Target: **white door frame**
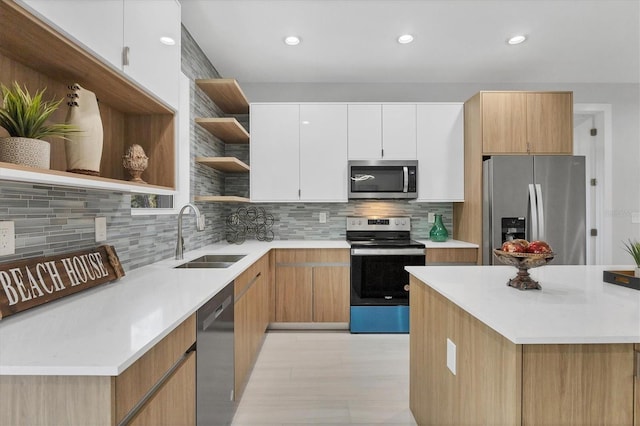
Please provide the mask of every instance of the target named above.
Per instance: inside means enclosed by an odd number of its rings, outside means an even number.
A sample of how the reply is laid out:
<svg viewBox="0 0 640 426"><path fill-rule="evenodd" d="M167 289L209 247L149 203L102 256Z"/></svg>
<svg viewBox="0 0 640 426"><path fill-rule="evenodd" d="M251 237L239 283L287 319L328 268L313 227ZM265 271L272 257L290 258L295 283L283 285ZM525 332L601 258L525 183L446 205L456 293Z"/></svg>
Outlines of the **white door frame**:
<svg viewBox="0 0 640 426"><path fill-rule="evenodd" d="M574 105L574 114L584 114L601 115L603 124L603 128L598 130L603 135L603 142L604 158L597 160L601 161L604 177L601 187L603 204L597 219L598 238L596 240L596 264L611 264L612 260L612 217L611 212L613 211L612 192L612 110L611 104L582 104L578 103Z"/></svg>

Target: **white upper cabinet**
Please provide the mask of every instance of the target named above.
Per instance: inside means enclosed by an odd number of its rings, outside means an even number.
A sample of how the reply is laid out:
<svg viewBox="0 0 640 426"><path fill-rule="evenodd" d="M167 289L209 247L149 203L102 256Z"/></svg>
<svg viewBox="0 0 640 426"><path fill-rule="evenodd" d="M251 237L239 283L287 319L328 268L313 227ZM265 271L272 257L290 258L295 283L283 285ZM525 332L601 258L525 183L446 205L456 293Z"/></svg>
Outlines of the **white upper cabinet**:
<svg viewBox="0 0 640 426"><path fill-rule="evenodd" d="M126 61L123 68L126 73L173 107L177 108L179 101L179 78L181 70L181 6L176 0L124 0L124 45ZM175 44L169 46L160 41L164 37L171 38Z"/></svg>
<svg viewBox="0 0 640 426"><path fill-rule="evenodd" d="M412 104L349 104L348 109L348 160L416 160L416 105Z"/></svg>
<svg viewBox="0 0 640 426"><path fill-rule="evenodd" d="M348 107L348 158L356 160L367 160L380 159L382 155L382 104L350 104Z"/></svg>
<svg viewBox="0 0 640 426"><path fill-rule="evenodd" d="M179 104L179 81L181 66L181 10L179 2L171 0L18 0L37 15L54 26L96 55L99 59L124 72L143 87L176 110ZM171 37L176 43L170 46L160 43L160 37ZM123 63L126 57L128 65Z"/></svg>
<svg viewBox="0 0 640 426"><path fill-rule="evenodd" d="M250 155L250 187L251 202L347 202L347 108L345 104L274 104L251 104L250 119L251 138Z"/></svg>
<svg viewBox="0 0 640 426"><path fill-rule="evenodd" d="M382 109L383 160L416 160L416 105L404 104L383 104Z"/></svg>
<svg viewBox="0 0 640 426"><path fill-rule="evenodd" d="M418 168L418 201L444 202L449 201L464 201L464 154L463 115L464 103L434 103L417 105L417 146Z"/></svg>
<svg viewBox="0 0 640 426"><path fill-rule="evenodd" d="M323 202L347 202L347 106L343 104L301 104L300 109L300 199L306 201Z"/></svg>
<svg viewBox="0 0 640 426"><path fill-rule="evenodd" d="M252 201L299 201L299 165L300 159L299 138L300 132L299 125L300 121L299 104L252 104L250 112L250 127L251 133L250 156L250 195Z"/></svg>
<svg viewBox="0 0 640 426"><path fill-rule="evenodd" d="M47 21L86 47L95 54L118 69L121 69L123 38L123 0L102 1L98 0L20 0L19 3L25 4L29 9L34 11L42 20Z"/></svg>

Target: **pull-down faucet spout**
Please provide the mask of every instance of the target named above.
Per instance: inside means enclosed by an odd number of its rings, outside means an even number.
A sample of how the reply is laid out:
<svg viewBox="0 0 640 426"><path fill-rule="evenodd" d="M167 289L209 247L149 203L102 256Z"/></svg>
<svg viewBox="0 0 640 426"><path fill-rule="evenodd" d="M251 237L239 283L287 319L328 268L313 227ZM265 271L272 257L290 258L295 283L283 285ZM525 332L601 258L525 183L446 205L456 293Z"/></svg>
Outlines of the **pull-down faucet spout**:
<svg viewBox="0 0 640 426"><path fill-rule="evenodd" d="M183 259L184 244L184 240L182 236L182 217L185 210L190 207L194 212L196 216L196 227L197 231L203 231L205 227L205 217L196 206L190 203L188 203L181 208L178 217L178 232L175 259L179 260Z"/></svg>

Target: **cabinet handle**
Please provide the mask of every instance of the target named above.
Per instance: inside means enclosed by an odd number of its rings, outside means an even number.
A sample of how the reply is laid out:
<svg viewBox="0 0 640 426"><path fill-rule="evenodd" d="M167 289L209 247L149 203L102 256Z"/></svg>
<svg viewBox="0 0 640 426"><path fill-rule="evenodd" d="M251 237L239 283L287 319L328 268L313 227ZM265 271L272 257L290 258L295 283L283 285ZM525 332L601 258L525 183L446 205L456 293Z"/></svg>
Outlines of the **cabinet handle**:
<svg viewBox="0 0 640 426"><path fill-rule="evenodd" d="M129 64L129 56L130 48L129 46L125 46L123 47L122 58L123 66L128 66Z"/></svg>
<svg viewBox="0 0 640 426"><path fill-rule="evenodd" d="M635 354L635 376L636 378L640 378L640 351L636 351Z"/></svg>

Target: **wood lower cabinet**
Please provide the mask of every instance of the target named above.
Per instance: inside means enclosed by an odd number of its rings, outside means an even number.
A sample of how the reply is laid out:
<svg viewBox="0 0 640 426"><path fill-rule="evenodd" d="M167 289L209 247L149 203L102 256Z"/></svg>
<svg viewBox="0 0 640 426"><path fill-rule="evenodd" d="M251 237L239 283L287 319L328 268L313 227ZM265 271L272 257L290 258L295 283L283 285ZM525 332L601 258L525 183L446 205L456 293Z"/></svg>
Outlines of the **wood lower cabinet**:
<svg viewBox="0 0 640 426"><path fill-rule="evenodd" d="M634 376L634 344L514 344L429 287L412 276L411 280L410 341L410 407L418 425L456 425L471 424L528 426L595 425L638 425L638 378ZM452 373L447 366L447 338L456 345L456 374ZM634 398L636 407L636 414L634 419Z"/></svg>
<svg viewBox="0 0 640 426"><path fill-rule="evenodd" d="M426 265L444 264L446 265L461 264L477 264L478 248L428 248L426 251Z"/></svg>
<svg viewBox="0 0 640 426"><path fill-rule="evenodd" d="M235 401L240 399L251 371L259 353L263 340L264 334L269 322L270 291L270 258L271 254L267 254L251 266L235 280L234 285L235 300L234 305L234 384Z"/></svg>
<svg viewBox="0 0 640 426"><path fill-rule="evenodd" d="M195 352L186 353L196 340L196 323L194 314L186 320L122 373L116 377L104 376L0 376L0 425L62 424L67 425L100 425L111 426L123 423L141 425L161 425L174 426L195 424Z"/></svg>
<svg viewBox="0 0 640 426"><path fill-rule="evenodd" d="M635 364L634 387L634 394L635 398L634 405L634 426L640 426L640 343L635 344Z"/></svg>
<svg viewBox="0 0 640 426"><path fill-rule="evenodd" d="M277 249L275 256L275 322L317 322L340 323L349 321L350 273L349 258L349 249Z"/></svg>

